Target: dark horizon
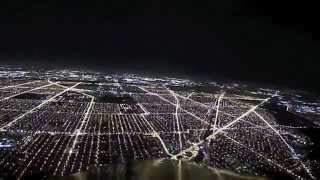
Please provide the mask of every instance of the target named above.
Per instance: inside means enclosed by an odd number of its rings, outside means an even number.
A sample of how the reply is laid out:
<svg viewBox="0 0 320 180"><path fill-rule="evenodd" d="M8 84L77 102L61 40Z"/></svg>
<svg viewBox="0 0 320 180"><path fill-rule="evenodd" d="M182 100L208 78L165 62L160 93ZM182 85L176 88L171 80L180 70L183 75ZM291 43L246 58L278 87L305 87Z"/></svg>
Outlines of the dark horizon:
<svg viewBox="0 0 320 180"><path fill-rule="evenodd" d="M99 1L90 3L69 1L64 3L32 2L27 3L22 1L15 0L6 3L1 9L0 52L0 64L29 65L92 69L96 69L100 71L114 69L114 70L161 74L171 74L184 75L192 77L206 77L212 80L216 77L244 81L274 84L279 86L303 89L315 92L320 92L320 88L317 84L320 64L319 30L316 26L312 4L289 2L262 1L258 3L253 1L244 1L204 2L186 1L182 3L147 2L139 3L120 1L107 2Z"/></svg>

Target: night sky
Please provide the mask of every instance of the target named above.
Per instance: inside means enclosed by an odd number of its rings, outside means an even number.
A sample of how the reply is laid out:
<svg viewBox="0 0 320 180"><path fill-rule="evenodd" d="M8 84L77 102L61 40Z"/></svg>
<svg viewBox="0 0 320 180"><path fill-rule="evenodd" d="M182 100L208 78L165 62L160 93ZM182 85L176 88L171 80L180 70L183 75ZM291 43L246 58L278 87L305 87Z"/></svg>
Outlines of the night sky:
<svg viewBox="0 0 320 180"><path fill-rule="evenodd" d="M320 54L319 50L320 30L317 26L316 12L316 5L305 2L279 1L264 0L256 1L225 0L217 1L161 1L151 0L134 2L121 0L111 1L77 1L73 0L57 1L25 1L12 0L0 2L0 64L15 64L20 65L29 64L41 66L81 68L95 69L103 71L115 70L156 74L185 75L190 77L223 78L246 81L261 82L310 90L316 92L320 92L319 82Z"/></svg>

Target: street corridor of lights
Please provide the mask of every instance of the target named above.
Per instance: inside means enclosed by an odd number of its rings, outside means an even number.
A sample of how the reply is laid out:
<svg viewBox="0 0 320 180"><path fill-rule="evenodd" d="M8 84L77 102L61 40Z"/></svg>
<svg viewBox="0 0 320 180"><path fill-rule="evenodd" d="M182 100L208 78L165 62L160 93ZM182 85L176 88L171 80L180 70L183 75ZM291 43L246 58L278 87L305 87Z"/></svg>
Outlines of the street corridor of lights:
<svg viewBox="0 0 320 180"><path fill-rule="evenodd" d="M314 175L309 167L309 163L301 158L292 142L308 143L307 139L295 131L301 127L287 126L278 124L274 116L264 108L265 104L278 96L278 91L273 91L269 95L259 96L252 96L237 94L222 88L209 92L191 90L182 86L149 82L137 83L115 81L96 83L85 81L35 80L19 80L1 80L0 95L0 128L1 136L15 141L11 143L2 144L0 155L0 174L4 177L24 178L36 173L42 172L45 177L69 175L80 171L90 166L103 166L116 163L124 163L129 160L170 159L181 161L196 161L200 164L220 169L228 169L241 174L262 175L275 172L285 173L294 179L315 179Z"/></svg>

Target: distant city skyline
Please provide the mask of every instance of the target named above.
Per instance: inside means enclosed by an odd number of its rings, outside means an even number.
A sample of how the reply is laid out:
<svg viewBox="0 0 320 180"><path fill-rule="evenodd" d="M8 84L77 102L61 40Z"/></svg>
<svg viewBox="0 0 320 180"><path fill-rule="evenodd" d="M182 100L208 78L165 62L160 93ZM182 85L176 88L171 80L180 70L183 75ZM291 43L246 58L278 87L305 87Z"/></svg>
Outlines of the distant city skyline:
<svg viewBox="0 0 320 180"><path fill-rule="evenodd" d="M71 0L60 3L40 2L26 2L17 0L13 0L2 6L0 20L1 25L0 34L0 64L7 62L15 65L32 64L47 66L59 66L88 68L126 71L183 74L190 76L200 76L212 78L218 76L238 80L273 83L279 85L303 88L314 91L320 92L320 88L317 84L320 65L319 30L316 25L312 9L312 3L283 2L265 1L233 0L200 2L189 0L178 3L154 2L98 1L89 3Z"/></svg>

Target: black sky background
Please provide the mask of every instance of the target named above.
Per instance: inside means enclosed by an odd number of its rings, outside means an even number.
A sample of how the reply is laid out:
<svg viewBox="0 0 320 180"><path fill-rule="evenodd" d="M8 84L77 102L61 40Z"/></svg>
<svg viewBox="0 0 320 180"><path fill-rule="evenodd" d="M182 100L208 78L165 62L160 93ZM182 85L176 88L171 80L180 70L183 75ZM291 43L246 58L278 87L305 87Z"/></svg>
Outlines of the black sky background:
<svg viewBox="0 0 320 180"><path fill-rule="evenodd" d="M27 65L95 69L103 71L115 70L156 74L184 75L196 77L205 77L213 79L220 77L238 80L269 83L320 92L318 73L320 68L319 53L320 30L317 26L317 16L316 5L309 2L234 0L212 1L157 1L153 0L136 2L119 0L115 1L23 1L13 0L0 2L0 64Z"/></svg>

